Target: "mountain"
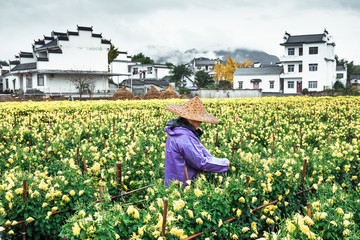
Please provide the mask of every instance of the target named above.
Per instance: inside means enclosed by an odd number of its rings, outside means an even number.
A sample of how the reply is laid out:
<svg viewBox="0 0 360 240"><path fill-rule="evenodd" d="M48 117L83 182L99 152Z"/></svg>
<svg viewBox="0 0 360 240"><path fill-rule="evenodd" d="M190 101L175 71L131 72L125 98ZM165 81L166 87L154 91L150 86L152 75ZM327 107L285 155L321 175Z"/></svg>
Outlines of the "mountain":
<svg viewBox="0 0 360 240"><path fill-rule="evenodd" d="M143 51L144 54L151 57L155 62L159 63L163 63L170 62L176 65L189 63L193 58L205 57L211 59L215 59L219 58L222 60L226 60L226 56L230 56L238 62L242 62L244 57L248 60L252 58L254 62L259 62L263 64L274 64L280 61L278 57L267 53L262 51L251 50L242 48L238 48L233 50L199 50L194 48L187 50L184 52L174 49L164 48L156 46L152 46Z"/></svg>

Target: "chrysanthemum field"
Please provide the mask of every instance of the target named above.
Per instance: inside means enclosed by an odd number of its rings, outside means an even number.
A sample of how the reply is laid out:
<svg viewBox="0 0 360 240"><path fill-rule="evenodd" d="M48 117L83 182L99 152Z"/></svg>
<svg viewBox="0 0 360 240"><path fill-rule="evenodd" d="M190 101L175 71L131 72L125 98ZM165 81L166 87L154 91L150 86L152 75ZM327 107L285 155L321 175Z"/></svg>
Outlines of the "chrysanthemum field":
<svg viewBox="0 0 360 240"><path fill-rule="evenodd" d="M281 98L227 99L203 99L205 108L220 119L219 125L202 124L200 128L205 132L201 139L204 146L215 156L228 158L231 163L226 174L203 173L185 188L176 182L166 190L163 183L166 134L163 130L167 120L177 117L164 110L165 105L171 103L182 103L187 100L111 101L0 103L0 239L215 239L360 239L360 157L359 153L360 119L360 97L317 98L297 97Z"/></svg>

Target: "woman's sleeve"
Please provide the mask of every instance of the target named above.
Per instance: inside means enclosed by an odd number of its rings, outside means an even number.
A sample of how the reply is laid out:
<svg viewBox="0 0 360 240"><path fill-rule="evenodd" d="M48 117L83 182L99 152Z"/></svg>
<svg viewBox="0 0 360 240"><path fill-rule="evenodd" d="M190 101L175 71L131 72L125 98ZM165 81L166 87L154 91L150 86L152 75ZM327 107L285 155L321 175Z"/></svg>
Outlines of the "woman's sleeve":
<svg viewBox="0 0 360 240"><path fill-rule="evenodd" d="M185 141L181 144L183 149L183 155L185 159L187 164L191 167L198 170L216 173L222 173L227 171L228 162L230 162L225 158L217 158L213 156L202 146L200 142L195 140L190 136L187 141Z"/></svg>

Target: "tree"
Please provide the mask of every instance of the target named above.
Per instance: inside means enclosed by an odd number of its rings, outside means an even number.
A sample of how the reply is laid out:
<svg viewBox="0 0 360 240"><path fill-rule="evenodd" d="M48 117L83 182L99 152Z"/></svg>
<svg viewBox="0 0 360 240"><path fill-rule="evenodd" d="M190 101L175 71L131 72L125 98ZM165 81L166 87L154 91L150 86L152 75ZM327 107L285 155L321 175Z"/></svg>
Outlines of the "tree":
<svg viewBox="0 0 360 240"><path fill-rule="evenodd" d="M144 64L154 64L154 59L153 61L150 57L146 57L143 53L139 53L139 54L133 56L132 59L133 62L140 62Z"/></svg>
<svg viewBox="0 0 360 240"><path fill-rule="evenodd" d="M170 71L170 77L169 75L170 82L174 82L175 83L175 87L180 88L182 88L186 86L186 79L191 79L189 78L193 73L193 72L183 64L181 65L175 66L174 65Z"/></svg>
<svg viewBox="0 0 360 240"><path fill-rule="evenodd" d="M0 65L6 65L8 63L5 61L0 60Z"/></svg>
<svg viewBox="0 0 360 240"><path fill-rule="evenodd" d="M116 59L119 54L118 48L114 48L116 47L112 44L110 45L110 49L108 53L108 64L110 64Z"/></svg>
<svg viewBox="0 0 360 240"><path fill-rule="evenodd" d="M233 75L237 68L253 67L252 60L253 59L248 60L244 58L242 63L237 63L235 59L233 59L229 56L227 56L227 60L225 64L220 63L219 59L215 62L214 71L215 72L214 76L214 80L218 83L221 81L229 81L232 85L233 81Z"/></svg>
<svg viewBox="0 0 360 240"><path fill-rule="evenodd" d="M340 91L344 89L345 87L342 82L341 82L337 80L334 84L333 86L333 90L334 89L339 91L340 89Z"/></svg>
<svg viewBox="0 0 360 240"><path fill-rule="evenodd" d="M215 82L212 76L211 76L206 72L202 70L203 71L198 71L195 75L195 82L194 80L195 85L199 88L204 88L209 85L214 84Z"/></svg>
<svg viewBox="0 0 360 240"><path fill-rule="evenodd" d="M85 89L87 89L90 96L92 97L93 92L95 88L95 83L93 75L90 74L86 71L76 71L76 73L75 73L70 76L70 80L74 85L76 89L78 89L80 97L81 100L83 93Z"/></svg>

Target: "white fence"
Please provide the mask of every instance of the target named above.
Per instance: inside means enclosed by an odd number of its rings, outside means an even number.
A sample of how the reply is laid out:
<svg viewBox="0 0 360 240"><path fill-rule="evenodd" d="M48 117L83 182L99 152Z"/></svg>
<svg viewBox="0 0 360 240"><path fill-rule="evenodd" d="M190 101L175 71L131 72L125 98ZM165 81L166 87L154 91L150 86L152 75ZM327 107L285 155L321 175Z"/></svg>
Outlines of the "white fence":
<svg viewBox="0 0 360 240"><path fill-rule="evenodd" d="M201 98L247 98L258 97L262 97L262 93L261 89L229 89L225 90L221 89L200 89L198 90L192 90L188 96L192 98L193 97L198 96Z"/></svg>

